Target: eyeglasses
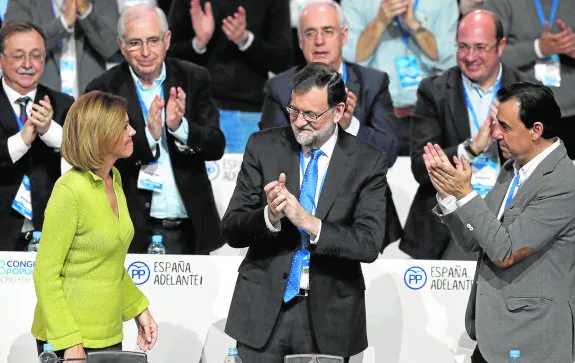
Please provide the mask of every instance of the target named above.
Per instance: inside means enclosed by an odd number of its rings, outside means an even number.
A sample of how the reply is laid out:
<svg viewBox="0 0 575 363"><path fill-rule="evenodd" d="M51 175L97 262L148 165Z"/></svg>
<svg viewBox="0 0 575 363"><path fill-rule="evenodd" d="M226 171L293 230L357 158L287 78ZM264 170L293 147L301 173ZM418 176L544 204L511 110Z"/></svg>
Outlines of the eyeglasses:
<svg viewBox="0 0 575 363"><path fill-rule="evenodd" d="M10 55L3 52L1 53L6 57L10 60L10 61L19 63L25 60L25 59L29 59L32 62L40 62L45 60L45 52L39 52L33 51L35 52L27 53L20 53L12 54Z"/></svg>
<svg viewBox="0 0 575 363"><path fill-rule="evenodd" d="M327 27L325 28L321 28L319 32L322 36L323 37L328 39L333 38L337 31L335 28L331 27ZM302 32L303 36L306 40L310 40L315 39L318 33L318 30L314 29L308 29Z"/></svg>
<svg viewBox="0 0 575 363"><path fill-rule="evenodd" d="M319 114L318 114L311 112L304 112L297 109L290 105L285 107L289 115L290 120L291 122L295 122L300 114L301 114L306 122L311 123L316 123L319 119L322 116L327 112L333 108L334 107L330 107L324 111Z"/></svg>
<svg viewBox="0 0 575 363"><path fill-rule="evenodd" d="M155 48L157 47L163 42L164 38L162 37L151 37L144 40L140 39L134 39L126 40L125 43L126 47L129 51L133 51L140 50L143 46L145 42L149 47Z"/></svg>
<svg viewBox="0 0 575 363"><path fill-rule="evenodd" d="M458 53L467 53L471 51L469 50L472 50L476 53L481 54L485 53L489 51L494 47L497 46L498 42L496 42L496 43L490 46L482 44L470 46L470 45L463 43L456 43L455 45Z"/></svg>

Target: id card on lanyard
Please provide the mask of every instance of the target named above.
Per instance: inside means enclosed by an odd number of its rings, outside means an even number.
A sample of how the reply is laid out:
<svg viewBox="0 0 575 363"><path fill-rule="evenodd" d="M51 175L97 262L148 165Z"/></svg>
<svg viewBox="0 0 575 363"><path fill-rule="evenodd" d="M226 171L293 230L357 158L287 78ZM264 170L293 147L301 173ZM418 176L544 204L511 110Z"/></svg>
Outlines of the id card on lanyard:
<svg viewBox="0 0 575 363"><path fill-rule="evenodd" d="M547 86L561 87L561 66L560 59L558 54L552 54L543 59L537 60L534 68L535 72L535 78ZM542 27L544 26L546 20L540 0L534 0L540 22ZM553 26L558 6L559 0L554 0L552 4L549 20L549 29Z"/></svg>
<svg viewBox="0 0 575 363"><path fill-rule="evenodd" d="M32 219L32 210L31 195L30 180L28 176L24 175L23 179L19 187L16 195L12 203L11 207L27 219L31 221ZM23 125L19 117L15 116L18 126L20 132L23 128Z"/></svg>
<svg viewBox="0 0 575 363"><path fill-rule="evenodd" d="M400 32L402 40L405 46L405 50L406 54L395 58L395 62L396 70L401 88L406 89L416 89L419 85L422 79L421 69L417 59L414 55L408 55L407 53L410 40L408 31L404 28L399 19L399 17L395 17L394 21ZM414 12L416 11L420 0L414 0Z"/></svg>
<svg viewBox="0 0 575 363"><path fill-rule="evenodd" d="M163 169L158 161L154 161L154 162L141 166L138 177L137 186L140 189L152 191L160 191L163 189L164 177ZM145 121L147 124L147 118L149 111L137 86L136 87L136 91L142 112ZM161 88L160 96L163 100L164 95L163 88Z"/></svg>
<svg viewBox="0 0 575 363"><path fill-rule="evenodd" d="M472 178L471 182L473 189L483 197L489 192L494 185L495 185L498 173L498 169L497 160L496 160L485 155L480 155L471 162L472 172ZM481 126L475 109L470 98L466 87L464 85L464 94L467 108L471 116L473 122L477 130L479 130ZM501 85L501 79L499 79L494 87L493 94L496 95ZM484 119L488 116L487 114Z"/></svg>

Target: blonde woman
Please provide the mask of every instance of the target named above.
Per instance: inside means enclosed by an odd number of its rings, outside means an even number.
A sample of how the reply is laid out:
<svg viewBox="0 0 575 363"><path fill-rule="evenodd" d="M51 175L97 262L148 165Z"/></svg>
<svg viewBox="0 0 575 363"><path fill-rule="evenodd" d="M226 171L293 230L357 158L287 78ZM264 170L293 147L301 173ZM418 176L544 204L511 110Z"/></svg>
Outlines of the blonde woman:
<svg viewBox="0 0 575 363"><path fill-rule="evenodd" d="M53 344L56 354L63 358L83 358L87 352L103 349L110 350L121 350L123 337L122 322L134 318L138 328L137 342L141 350L146 351L152 348L157 338L157 326L148 309L148 300L135 285L124 268L125 257L134 233L134 229L129 214L119 172L113 165L117 159L129 157L133 151L132 138L136 131L129 125L125 99L95 90L79 98L70 109L65 120L61 152L64 158L73 168L59 178L55 185L46 209L41 246L38 251L34 274L34 282L38 301L35 312L32 333L37 340L39 354L45 342Z"/></svg>

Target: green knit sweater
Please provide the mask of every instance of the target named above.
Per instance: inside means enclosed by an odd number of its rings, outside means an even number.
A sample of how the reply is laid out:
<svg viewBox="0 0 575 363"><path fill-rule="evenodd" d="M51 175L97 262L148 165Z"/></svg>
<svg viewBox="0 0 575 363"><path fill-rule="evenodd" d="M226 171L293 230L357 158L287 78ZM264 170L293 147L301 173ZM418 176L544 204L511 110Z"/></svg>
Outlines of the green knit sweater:
<svg viewBox="0 0 575 363"><path fill-rule="evenodd" d="M125 257L134 233L134 229L129 214L119 172L113 167L113 184L118 206L119 218L114 214L105 192L103 180L92 172L73 169L59 178L54 187L45 212L45 219L34 271L34 281L38 302L35 310L32 333L36 338L53 344L56 351L80 344L88 348L103 348L123 341L122 322L135 317L148 307L148 300L135 285L124 268Z"/></svg>

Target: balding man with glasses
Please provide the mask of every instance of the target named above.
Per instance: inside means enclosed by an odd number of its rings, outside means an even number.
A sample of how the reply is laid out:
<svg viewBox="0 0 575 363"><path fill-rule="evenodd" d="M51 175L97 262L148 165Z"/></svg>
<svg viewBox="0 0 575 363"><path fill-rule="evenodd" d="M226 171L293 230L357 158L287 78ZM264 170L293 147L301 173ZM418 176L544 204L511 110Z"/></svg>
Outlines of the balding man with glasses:
<svg viewBox="0 0 575 363"><path fill-rule="evenodd" d="M126 98L128 102L128 115L132 126L137 132L133 138L134 152L130 158L119 161L116 166L120 170L129 208L136 232L129 252L144 253L153 235L162 234L167 253L184 254L206 254L222 245L218 229L219 218L204 161L220 159L224 152L225 140L219 128L219 113L210 95L210 78L206 69L191 63L166 57L166 53L170 46L171 36L164 12L150 4L139 4L125 9L121 14L118 26L118 43L126 61L103 74L89 84L86 91L101 90Z"/></svg>
<svg viewBox="0 0 575 363"><path fill-rule="evenodd" d="M410 130L410 143L412 171L420 185L410 209L404 230L404 236L400 243L400 248L414 258L429 259L473 260L477 257L475 253L465 253L451 240L448 231L430 211L436 203L435 190L432 186L422 156L424 147L428 142L441 144L449 158L463 155L472 163L474 170L473 187L483 197L494 185L503 160L497 144L490 139L490 121L491 105L499 88L521 81L533 80L520 72L501 63L500 59L506 44L501 23L495 14L484 10L477 10L466 15L459 24L455 46L458 66L451 68L440 76L433 76L423 80L418 89L417 100Z"/></svg>
<svg viewBox="0 0 575 363"><path fill-rule="evenodd" d="M60 149L62 138L62 126L68 110L73 102L73 98L39 84L40 78L44 72L46 51L44 34L38 26L26 21L17 20L5 22L0 30L0 66L3 71L0 93L0 230L2 234L0 241L0 250L15 251L26 250L32 231L42 229L44 211L54 183L60 175Z"/></svg>

